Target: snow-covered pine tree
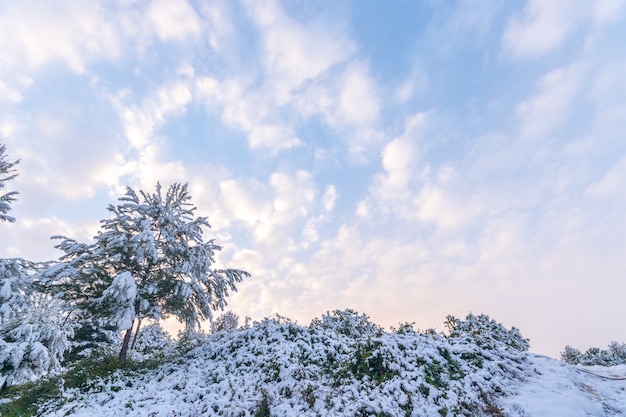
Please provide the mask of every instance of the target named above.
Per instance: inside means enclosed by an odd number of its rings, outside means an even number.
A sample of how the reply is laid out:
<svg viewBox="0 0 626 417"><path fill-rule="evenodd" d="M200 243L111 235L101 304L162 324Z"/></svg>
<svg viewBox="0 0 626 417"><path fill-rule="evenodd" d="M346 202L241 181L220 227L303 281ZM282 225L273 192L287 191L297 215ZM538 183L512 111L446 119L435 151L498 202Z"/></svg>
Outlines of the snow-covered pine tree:
<svg viewBox="0 0 626 417"><path fill-rule="evenodd" d="M34 271L35 267L32 263L21 259L0 259L0 325L14 318L20 313L28 309L30 296L33 290L32 287L30 274L26 271Z"/></svg>
<svg viewBox="0 0 626 417"><path fill-rule="evenodd" d="M0 190L4 188L6 182L16 177L17 175L13 169L20 161L9 162L5 154L6 150L6 146L0 142ZM7 214L9 210L11 210L10 204L16 200L16 196L19 192L13 191L0 196L0 221L13 222L16 220Z"/></svg>
<svg viewBox="0 0 626 417"><path fill-rule="evenodd" d="M191 203L187 184L174 183L162 196L161 186L157 184L155 193L136 192L129 187L118 205L107 207L113 216L100 222L102 231L98 233L93 244L82 244L65 237L58 237L62 242L56 247L65 252L59 263L47 273L52 288L74 305L89 312L89 316L105 318L108 323L115 323L119 331L125 331L119 358L124 363L132 335L138 331L142 320L148 318L157 321L172 315L188 327L199 325L202 320L212 319L212 310L223 309L230 291L236 291L236 284L249 274L239 269L213 269L215 252L221 249L213 240L203 241L203 228L211 227L206 217L194 217L195 208Z"/></svg>
<svg viewBox="0 0 626 417"><path fill-rule="evenodd" d="M4 388L8 386L34 380L49 373L59 372L64 354L69 346L69 340L73 332L73 323L64 315L58 300L54 300L38 291L36 287L36 279L38 271L41 266L21 259L0 259L0 385Z"/></svg>

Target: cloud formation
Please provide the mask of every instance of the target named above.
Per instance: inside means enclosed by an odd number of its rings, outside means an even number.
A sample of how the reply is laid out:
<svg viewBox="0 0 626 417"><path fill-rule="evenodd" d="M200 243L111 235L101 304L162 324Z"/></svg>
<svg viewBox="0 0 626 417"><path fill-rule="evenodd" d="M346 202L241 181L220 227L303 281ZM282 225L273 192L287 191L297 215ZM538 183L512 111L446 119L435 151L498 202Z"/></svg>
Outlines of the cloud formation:
<svg viewBox="0 0 626 417"><path fill-rule="evenodd" d="M625 337L618 332L623 284L626 221L623 215L626 161L626 60L622 57L626 1L604 0L572 7L564 2L462 2L452 7L431 2L400 2L382 10L355 1L343 4L239 1L72 2L58 0L0 5L0 137L11 157L23 159L12 187L21 193L13 211L18 223L0 226L1 256L49 259L58 256L49 237L60 233L88 241L126 185L151 191L156 183L188 182L200 215L207 215L213 227L206 233L224 247L217 260L254 274L230 300L234 311L257 318L276 312L304 321L334 308L355 308L387 326L414 320L418 327L438 327L446 314L487 313L529 336L534 350L556 356L566 343L583 349ZM365 20L369 30L389 37L373 38L362 27Z"/></svg>

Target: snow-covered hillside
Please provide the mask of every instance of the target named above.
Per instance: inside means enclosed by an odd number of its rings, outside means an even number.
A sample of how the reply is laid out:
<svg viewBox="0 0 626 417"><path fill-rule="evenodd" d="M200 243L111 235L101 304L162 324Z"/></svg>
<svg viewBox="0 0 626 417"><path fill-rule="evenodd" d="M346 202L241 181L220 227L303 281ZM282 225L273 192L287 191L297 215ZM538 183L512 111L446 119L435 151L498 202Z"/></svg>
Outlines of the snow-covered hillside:
<svg viewBox="0 0 626 417"><path fill-rule="evenodd" d="M417 416L601 416L626 415L626 381L618 379L626 375L626 367L592 368L575 367L556 360L527 352L528 344L515 329L508 330L485 316L468 316L467 321L448 320L449 333L416 332L408 325L387 333L362 316L347 311L325 316L308 326L301 326L283 319L268 319L242 330L218 332L181 357L172 357L155 369L129 375L118 372L90 385L88 389L65 388L61 397L43 405L38 413L50 416Z"/></svg>

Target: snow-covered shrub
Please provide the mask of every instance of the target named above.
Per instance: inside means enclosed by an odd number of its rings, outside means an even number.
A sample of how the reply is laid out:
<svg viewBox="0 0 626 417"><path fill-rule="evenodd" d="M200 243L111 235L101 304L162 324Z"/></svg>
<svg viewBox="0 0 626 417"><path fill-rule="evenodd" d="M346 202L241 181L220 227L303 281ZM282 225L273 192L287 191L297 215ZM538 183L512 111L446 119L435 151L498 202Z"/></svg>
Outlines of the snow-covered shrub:
<svg viewBox="0 0 626 417"><path fill-rule="evenodd" d="M572 364L578 364L588 366L598 365L605 366L612 366L626 364L626 344L613 341L609 344L608 349L605 350L593 347L582 353L568 345L561 354L561 359L566 362Z"/></svg>
<svg viewBox="0 0 626 417"><path fill-rule="evenodd" d="M415 323L414 322L408 323L410 322L399 323L398 329L392 326L391 329L392 332L400 334L409 333L415 333L416 331L414 328Z"/></svg>
<svg viewBox="0 0 626 417"><path fill-rule="evenodd" d="M579 350L567 345L564 350L561 354L561 359L566 362L572 364L576 364L580 363L581 353Z"/></svg>
<svg viewBox="0 0 626 417"><path fill-rule="evenodd" d="M482 348L489 349L496 349L500 347L510 348L522 352L527 352L530 346L529 340L523 337L518 329L514 327L508 329L498 322L489 318L489 316L483 314L477 315L469 314L466 317L465 322L453 316L448 316L445 323L448 333L448 338L455 339L470 343L474 343Z"/></svg>
<svg viewBox="0 0 626 417"><path fill-rule="evenodd" d="M609 353L621 363L626 363L626 343L619 343L615 341L613 341L609 344L608 349Z"/></svg>
<svg viewBox="0 0 626 417"><path fill-rule="evenodd" d="M69 340L73 334L73 325L64 317L57 301L41 295L33 295L28 308L2 324L0 328L0 385L15 385L38 379L43 376L60 372L64 354L70 346Z"/></svg>
<svg viewBox="0 0 626 417"><path fill-rule="evenodd" d="M215 319L214 324L215 331L231 331L236 330L239 324L239 316L231 311L227 311L222 314Z"/></svg>
<svg viewBox="0 0 626 417"><path fill-rule="evenodd" d="M208 335L203 329L199 328L191 327L179 331L177 335L178 347L179 351L185 353L190 351L198 347L204 343L207 339Z"/></svg>
<svg viewBox="0 0 626 417"><path fill-rule="evenodd" d="M120 371L104 385L98 379L98 390L89 392L93 384L83 384L72 398L67 397L42 405L38 411L39 415L94 415L103 410L112 415L138 414L215 415L333 416L505 416L506 397L514 395L522 380L535 374L531 363L526 367L517 359L527 354L512 350L482 348L470 339L465 342L430 332L404 331L356 337L320 325L303 326L284 318L267 318L247 328L232 332L216 332L179 360L141 373L126 373ZM196 340L197 333L187 333L186 340ZM522 411L506 415L522 416Z"/></svg>
<svg viewBox="0 0 626 417"><path fill-rule="evenodd" d="M131 354L134 360L140 359L138 360L162 356L169 356L176 350L176 344L172 339L169 333L162 328L158 323L154 323L142 327L137 334L137 338Z"/></svg>
<svg viewBox="0 0 626 417"><path fill-rule="evenodd" d="M359 313L351 309L344 310L335 310L331 313L323 314L321 319L317 318L313 319L311 323L311 327L318 327L333 330L341 334L351 337L364 337L380 335L383 331L382 327L369 321L369 317L364 314L359 315Z"/></svg>

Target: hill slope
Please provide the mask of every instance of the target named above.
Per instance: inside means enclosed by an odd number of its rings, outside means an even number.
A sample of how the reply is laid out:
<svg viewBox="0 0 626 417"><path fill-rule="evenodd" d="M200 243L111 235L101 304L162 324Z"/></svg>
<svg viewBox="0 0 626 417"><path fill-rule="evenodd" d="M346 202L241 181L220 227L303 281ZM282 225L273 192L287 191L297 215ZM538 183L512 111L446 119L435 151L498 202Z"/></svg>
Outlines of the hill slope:
<svg viewBox="0 0 626 417"><path fill-rule="evenodd" d="M234 416L507 416L599 416L626 415L626 381L607 378L626 375L626 367L591 368L598 376L587 373L582 367L576 367L545 357L527 353L527 341L514 329L508 330L485 316L470 316L464 321L449 319L449 334L444 336L433 332L415 332L407 325L392 333L385 332L362 316L346 311L327 316L309 326L300 326L285 320L267 319L247 329L214 334L184 356L170 359L157 368L133 375L117 372L83 389L65 389L62 397L41 406L39 414L53 416L190 416L211 415Z"/></svg>

